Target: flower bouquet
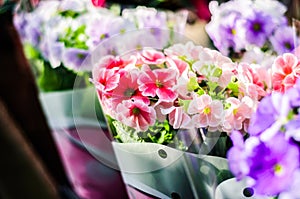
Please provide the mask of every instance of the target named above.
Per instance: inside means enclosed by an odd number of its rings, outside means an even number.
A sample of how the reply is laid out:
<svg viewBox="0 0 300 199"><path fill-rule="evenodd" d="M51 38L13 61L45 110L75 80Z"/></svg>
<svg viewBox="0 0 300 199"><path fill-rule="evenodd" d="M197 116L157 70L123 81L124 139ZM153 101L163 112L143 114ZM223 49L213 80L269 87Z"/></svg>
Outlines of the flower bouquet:
<svg viewBox="0 0 300 199"><path fill-rule="evenodd" d="M93 97L94 92L89 81L91 67L84 61L89 53L101 42L107 39L111 36L142 28L147 28L155 34L160 34L153 31L158 27L167 29L173 28L179 31L183 32L187 15L185 11L179 13L167 12L144 7L139 7L135 9L126 9L120 14L115 8L107 9L109 8L94 7L91 1L85 0L66 0L62 1L52 1L40 2L36 8L30 13L22 12L17 12L14 19L15 23L23 42L26 55L28 59L32 64L33 72L36 74L38 87L42 92L41 97L43 102L46 102L46 111L50 117L51 126L73 126L72 117L74 115L71 98L86 99L88 103L94 104ZM89 112L95 113L95 110L83 110L78 116L87 117ZM58 109L52 105L60 102L64 103ZM75 103L73 106L85 106ZM164 38L170 36L165 34ZM90 114L90 119L94 116ZM61 116L57 118L57 114Z"/></svg>
<svg viewBox="0 0 300 199"><path fill-rule="evenodd" d="M89 18L99 12L90 5L88 1L79 1L74 0L70 1L41 1L38 5L32 12L16 12L14 19L15 25L18 30L24 45L24 49L26 56L31 64L34 73L36 77L38 87L41 92L40 97L51 127L55 128L74 127L73 117L90 118L89 122L98 125L97 120L93 120L92 110L81 109L81 111L73 112L72 108L73 102L73 98L79 99L75 105L83 108L85 104L94 103L95 98L93 89L88 81L90 69L86 67L81 67L81 64L89 52L90 46L88 46L88 34L86 34L87 24Z"/></svg>
<svg viewBox="0 0 300 199"><path fill-rule="evenodd" d="M120 14L120 10L113 8L95 8L89 0L65 0L63 1L41 1L31 13L16 12L14 21L23 42L26 55L32 66L33 71L36 76L38 86L41 92L40 97L47 117L52 128L67 171L77 193L84 198L124 198L126 194L119 173L115 171L117 167L114 163L115 158L110 145L97 137L105 135L105 131L96 131L100 126L106 129L106 125L103 121L102 111L96 98L95 91L89 80L91 73L91 67L88 63L87 55L100 43L113 36L141 28L147 28L154 35L161 35L154 29L158 27L168 29L179 25L183 32L186 19L185 11L177 14L143 7L132 10L126 15ZM119 189L119 193L109 191L108 187L114 187ZM138 19L144 16L144 21L138 22L136 14L141 15ZM108 53L114 53L114 49L106 48ZM106 162L112 162L113 167L108 167ZM153 36L151 42L155 41L159 45L166 45L158 43ZM163 38L172 36L164 33ZM98 162L98 158L106 160ZM95 144L96 139L99 143Z"/></svg>
<svg viewBox="0 0 300 199"><path fill-rule="evenodd" d="M93 57L93 77L92 81L95 87L113 139L113 145L121 170L124 179L127 184L154 196L164 198L173 197L174 194L183 198L197 198L201 196L208 198L214 198L216 187L226 179L232 177L227 166L226 153L232 144L227 134L236 129L246 133L250 118L262 98L267 95L269 91L265 84L264 73L258 73L259 69L247 63L235 63L229 58L214 50L195 45L190 41L182 45L182 40L176 40L173 45L162 48L152 48L151 43L141 48L132 47L127 51L121 51L119 55L96 56L102 51L98 49ZM119 44L116 40L126 43L126 37L124 36L107 43ZM168 184L161 181L167 176ZM102 44L99 48L104 48Z"/></svg>

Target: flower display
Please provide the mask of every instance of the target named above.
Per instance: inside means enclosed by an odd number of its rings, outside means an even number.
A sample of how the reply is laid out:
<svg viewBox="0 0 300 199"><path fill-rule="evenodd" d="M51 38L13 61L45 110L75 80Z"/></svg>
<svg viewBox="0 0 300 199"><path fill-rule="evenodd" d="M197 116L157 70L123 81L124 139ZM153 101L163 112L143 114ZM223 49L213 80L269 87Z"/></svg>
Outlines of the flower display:
<svg viewBox="0 0 300 199"><path fill-rule="evenodd" d="M164 142L166 137L174 136L179 129L189 129L204 128L211 132L219 131L229 133L233 130L245 131L249 120L260 99L269 92L258 83L264 80L256 76L247 63L239 64L232 62L229 58L214 50L195 45L191 42L184 44L175 44L162 50L156 50L152 48L146 48L128 53L123 56L104 56L93 68L93 82L97 90L102 107L107 116L111 127L115 130L114 135L122 140L121 132L128 132L134 142L142 142L157 139ZM249 78L244 78L244 73L251 73Z"/></svg>
<svg viewBox="0 0 300 199"><path fill-rule="evenodd" d="M260 1L260 0L234 0L219 4L215 1L210 2L209 6L212 17L210 22L206 26L206 31L213 42L214 46L222 53L235 59L245 61L249 63L261 63L259 59L252 59L244 58L245 54L250 52L250 53L258 55L261 53L275 55L266 57L264 60L271 59L271 63L275 56L285 53L292 52L295 48L296 40L300 39L296 37L296 33L292 26L289 26L288 19L285 15L287 8L284 4L279 1L275 0Z"/></svg>
<svg viewBox="0 0 300 199"><path fill-rule="evenodd" d="M171 32L175 31L183 33L186 21L187 12L183 11L179 13L175 13L170 11L157 10L153 8L141 7L130 9L123 9L121 13L109 8L100 7L104 1L76 0L66 0L62 1L50 1L40 2L33 12L28 13L24 12L17 12L14 18L14 22L24 44L27 58L33 63L34 71L38 77L38 84L42 91L48 91L72 89L74 85L75 78L77 78L78 84L84 86L89 84L88 78L92 69L89 64L83 64L86 57L102 42L116 35L144 28L148 28L152 34L149 42L156 43L157 46L164 47L171 38ZM132 34L132 38L136 38L129 44L135 47L141 46L139 42L146 42L141 39L142 35ZM107 47L107 54L116 54L119 49L111 49ZM169 31L158 32L158 27ZM129 43L124 45L126 47Z"/></svg>

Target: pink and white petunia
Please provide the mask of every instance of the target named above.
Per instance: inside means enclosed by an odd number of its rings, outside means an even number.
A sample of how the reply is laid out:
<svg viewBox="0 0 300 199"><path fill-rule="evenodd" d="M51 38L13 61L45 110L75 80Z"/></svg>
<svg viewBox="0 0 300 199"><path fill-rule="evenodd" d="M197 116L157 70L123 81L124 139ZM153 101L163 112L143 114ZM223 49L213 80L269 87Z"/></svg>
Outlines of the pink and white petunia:
<svg viewBox="0 0 300 199"><path fill-rule="evenodd" d="M224 114L225 112L224 119L222 126L222 130L229 133L233 130L241 130L243 129L243 125L245 120L250 118L253 112L254 107L254 103L252 99L247 96L245 96L240 100L236 98L230 97L225 100L225 102L230 107L226 109L225 108Z"/></svg>
<svg viewBox="0 0 300 199"><path fill-rule="evenodd" d="M138 88L139 84L138 86L137 80L140 73L141 72L137 69L133 69L129 71L124 71L120 77L118 85L111 93L111 102L112 102L114 106L116 106L123 101L132 99L135 100L142 100L145 104L149 105L150 101L148 97L142 95L141 91Z"/></svg>
<svg viewBox="0 0 300 199"><path fill-rule="evenodd" d="M194 43L190 42L185 43L187 44L183 44L179 43L172 46L164 50L164 53L168 56L174 56L183 57L188 60L190 60L190 61L199 59L199 54L202 53L203 49L203 47L201 46L195 46Z"/></svg>
<svg viewBox="0 0 300 199"><path fill-rule="evenodd" d="M144 62L142 63L148 64L152 64L159 65L164 63L165 61L165 55L163 53L153 49L146 49L142 51L140 55L141 59Z"/></svg>
<svg viewBox="0 0 300 199"><path fill-rule="evenodd" d="M269 82L271 77L269 73L258 66L254 64L242 63L238 64L237 76L239 83L239 89L242 94L250 97L253 99L259 100L267 94L268 89L267 85ZM258 71L260 71L262 75L258 75Z"/></svg>
<svg viewBox="0 0 300 199"><path fill-rule="evenodd" d="M171 68L177 70L179 75L182 75L186 70L187 72L188 67L189 67L188 63L183 61L183 60L180 59L175 56L172 57L166 57L166 66L167 64L168 68Z"/></svg>
<svg viewBox="0 0 300 199"><path fill-rule="evenodd" d="M146 131L150 126L154 125L154 124L156 120L156 116L155 111L153 107L149 106L142 101L140 100L126 100L117 106L116 111L118 114L116 115L116 119L128 126L136 129L139 131Z"/></svg>
<svg viewBox="0 0 300 199"><path fill-rule="evenodd" d="M296 56L290 53L286 53L276 58L272 66L272 77L273 87L274 91L284 92L288 89L294 86L298 77L300 76L300 62Z"/></svg>
<svg viewBox="0 0 300 199"><path fill-rule="evenodd" d="M129 64L133 64L137 61L136 60L134 56L132 56L127 59L125 59L121 57L117 56L116 56L109 55L102 58L101 57L100 63L99 63L97 68L103 68L112 69L114 68L121 69L125 67Z"/></svg>
<svg viewBox="0 0 300 199"><path fill-rule="evenodd" d="M221 101L219 100L212 100L212 99L209 95L205 94L198 97L197 97L190 102L187 113L193 115L192 117L193 125L194 125L199 128L204 127L210 127L214 128L218 127L221 123L223 118L223 105Z"/></svg>
<svg viewBox="0 0 300 199"><path fill-rule="evenodd" d="M101 68L94 72L93 75L93 80L96 88L100 93L105 94L111 91L117 87L120 79L120 74L116 71L118 70L112 69Z"/></svg>
<svg viewBox="0 0 300 199"><path fill-rule="evenodd" d="M157 96L159 101L172 102L177 98L177 94L173 89L173 88L176 83L176 71L172 69L159 69L151 70L149 66L147 65L143 65L141 74L140 75L138 79L139 88L143 95L153 97Z"/></svg>
<svg viewBox="0 0 300 199"><path fill-rule="evenodd" d="M184 111L184 107L177 107L173 106L167 109L162 109L162 114L167 115L168 115L169 123L170 124L172 125L174 129L184 128L187 129L192 128L191 121L191 119L189 115Z"/></svg>

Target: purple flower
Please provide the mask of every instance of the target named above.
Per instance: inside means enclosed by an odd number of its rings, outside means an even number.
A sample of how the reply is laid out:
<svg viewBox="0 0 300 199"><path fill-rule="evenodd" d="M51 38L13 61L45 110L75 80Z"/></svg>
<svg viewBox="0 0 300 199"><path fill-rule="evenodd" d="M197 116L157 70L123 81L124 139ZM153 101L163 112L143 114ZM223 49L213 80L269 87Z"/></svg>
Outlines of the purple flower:
<svg viewBox="0 0 300 199"><path fill-rule="evenodd" d="M229 49L235 50L233 51L238 53L241 49L245 48L245 42L242 35L243 31L242 22L242 18L241 13L233 11L224 16L223 15L222 21L219 25L213 21L209 23L206 27L206 31L212 40L214 44L222 54L228 55L229 53Z"/></svg>
<svg viewBox="0 0 300 199"><path fill-rule="evenodd" d="M266 97L261 100L257 109L256 113L252 116L250 120L250 124L248 130L249 134L252 135L256 136L262 134L268 127L268 133L265 132L264 136L268 135L268 137L272 137L277 131L281 126L281 122L280 118L284 120L287 116L290 109L290 105L288 97L279 93L273 93L273 94ZM273 125L274 128L269 128Z"/></svg>
<svg viewBox="0 0 300 199"><path fill-rule="evenodd" d="M88 70L90 69L85 68L81 68L81 66L83 63L83 62L87 56L88 55L88 51L87 50L72 48L66 48L64 53L63 54L63 63L65 67L72 69L76 71L81 71Z"/></svg>
<svg viewBox="0 0 300 199"><path fill-rule="evenodd" d="M258 146L253 149L253 153L249 156L248 161L250 167L250 171L248 175L250 177L255 181L254 187L258 194L267 195L275 195L286 189L291 183L291 179L295 170L299 167L299 151L298 146L289 140L285 140L284 134L280 133L275 135L272 139L267 142L261 142Z"/></svg>
<svg viewBox="0 0 300 199"><path fill-rule="evenodd" d="M256 12L254 11L252 15L247 19L245 23L246 31L246 39L249 43L257 45L261 47L264 45L268 37L272 32L274 30L275 26L274 22L272 20L271 16L265 15L264 13L260 12Z"/></svg>
<svg viewBox="0 0 300 199"><path fill-rule="evenodd" d="M139 29L146 28L159 28L166 27L167 29L167 16L165 12L160 12L153 8L148 8L140 6L135 9L128 9L123 11L123 13L122 13L125 18L136 20L135 22L136 22Z"/></svg>
<svg viewBox="0 0 300 199"><path fill-rule="evenodd" d="M290 121L285 125L286 131L286 133L285 131L287 137L291 137L295 140L299 142L300 142L300 117L298 114L294 119Z"/></svg>
<svg viewBox="0 0 300 199"><path fill-rule="evenodd" d="M258 142L258 139L254 138L249 138L248 144L248 148L246 150L245 147L243 137L241 133L237 131L233 131L230 137L233 143L233 147L229 150L227 155L228 157L229 165L230 169L239 181L249 173L249 168L247 160L247 155L249 149L251 153L252 147L256 146ZM251 148L249 143L253 143Z"/></svg>
<svg viewBox="0 0 300 199"><path fill-rule="evenodd" d="M294 174L293 178L290 180L292 181L291 185L288 190L285 191L281 193L280 192L279 199L295 199L299 198L300 194L299 183L300 185L300 170L298 169Z"/></svg>
<svg viewBox="0 0 300 199"><path fill-rule="evenodd" d="M293 88L291 88L286 91L285 95L287 95L290 101L291 106L294 107L300 107L300 80L299 78Z"/></svg>
<svg viewBox="0 0 300 199"><path fill-rule="evenodd" d="M231 137L233 141L234 145L229 151L228 154L229 165L232 172L240 178L248 176L253 187L258 195L268 195L273 196L287 189L291 184L291 179L294 173L299 166L299 151L298 146L294 144L291 140L286 140L283 133L277 133L276 135L266 142L261 141L256 137L251 137L245 141L244 145L241 144L241 137L237 138L236 133L233 133Z"/></svg>
<svg viewBox="0 0 300 199"><path fill-rule="evenodd" d="M47 46L47 50L48 54L47 58L53 68L55 68L61 65L62 59L62 55L65 48L63 43L61 42L48 42Z"/></svg>
<svg viewBox="0 0 300 199"><path fill-rule="evenodd" d="M31 26L27 26L25 30L27 37L28 42L32 44L33 46L37 47L39 45L41 33L39 29L39 28Z"/></svg>
<svg viewBox="0 0 300 199"><path fill-rule="evenodd" d="M86 33L89 38L87 42L87 45L92 48L96 46L102 41L114 35L124 33L127 31L136 29L133 23L120 17L118 17L107 15L109 16L103 16L96 18L93 19L89 21L86 29Z"/></svg>
<svg viewBox="0 0 300 199"><path fill-rule="evenodd" d="M273 36L271 37L270 38L271 43L275 51L279 54L281 54L291 52L293 51L295 47L294 38L295 33L292 27L284 26L286 27L281 27L277 28Z"/></svg>
<svg viewBox="0 0 300 199"><path fill-rule="evenodd" d="M22 39L22 41L26 40L26 38L25 27L26 27L28 23L27 18L27 14L23 12L20 13L15 15L14 16L14 25L16 28L19 34L21 39Z"/></svg>

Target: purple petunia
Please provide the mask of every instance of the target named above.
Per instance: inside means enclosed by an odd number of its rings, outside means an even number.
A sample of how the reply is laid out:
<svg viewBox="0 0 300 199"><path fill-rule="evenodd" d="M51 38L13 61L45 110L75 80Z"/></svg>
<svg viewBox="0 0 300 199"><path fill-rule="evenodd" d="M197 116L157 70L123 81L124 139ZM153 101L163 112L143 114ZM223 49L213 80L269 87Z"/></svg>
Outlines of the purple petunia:
<svg viewBox="0 0 300 199"><path fill-rule="evenodd" d="M295 36L295 32L292 27L284 26L286 27L283 27L277 28L273 36L270 37L270 42L271 42L274 49L278 54L281 54L291 52L294 50L295 46L295 40L294 42Z"/></svg>
<svg viewBox="0 0 300 199"><path fill-rule="evenodd" d="M293 37L291 34L291 30L287 30L285 27L292 29L288 24L288 20L286 17L285 13L287 9L285 5L279 1L273 0L266 0L262 1L258 0L232 0L218 4L218 1L211 1L209 5L210 11L212 15L211 20L206 26L205 28L208 35L213 42L215 47L223 54L239 59L243 58L244 52L250 51L254 48L260 48L263 53L270 54L281 54L285 52L291 52L294 48Z"/></svg>
<svg viewBox="0 0 300 199"><path fill-rule="evenodd" d="M87 50L72 48L66 48L64 53L63 54L63 62L65 66L72 69L76 71L82 71L91 70L87 68L81 68L81 66L83 63L83 62L87 56L88 55L88 51Z"/></svg>
<svg viewBox="0 0 300 199"><path fill-rule="evenodd" d="M256 12L255 10L251 16L252 17L247 18L245 24L246 30L246 39L250 44L254 44L258 46L263 46L267 40L268 36L270 36L275 27L275 23L273 22L271 17L261 12Z"/></svg>
<svg viewBox="0 0 300 199"><path fill-rule="evenodd" d="M245 141L244 146L240 136L236 136L238 132L232 132L231 139L233 140L234 146L228 151L228 158L231 171L236 175L238 179L247 176L252 186L258 195L265 195L274 196L287 189L291 184L291 179L299 166L299 150L297 145L290 140L286 140L283 133L277 133L276 135L266 142L261 141L256 137L251 137Z"/></svg>
<svg viewBox="0 0 300 199"><path fill-rule="evenodd" d="M266 129L271 127L272 126L276 129L270 129L269 131L271 135L272 136L281 125L280 120L286 118L290 109L289 97L285 96L284 96L279 93L274 93L271 95L266 97L261 100L258 108L255 114L251 117L250 124L248 131L250 135L255 136L261 135ZM278 124L276 121L279 120Z"/></svg>

